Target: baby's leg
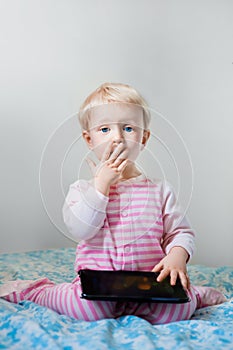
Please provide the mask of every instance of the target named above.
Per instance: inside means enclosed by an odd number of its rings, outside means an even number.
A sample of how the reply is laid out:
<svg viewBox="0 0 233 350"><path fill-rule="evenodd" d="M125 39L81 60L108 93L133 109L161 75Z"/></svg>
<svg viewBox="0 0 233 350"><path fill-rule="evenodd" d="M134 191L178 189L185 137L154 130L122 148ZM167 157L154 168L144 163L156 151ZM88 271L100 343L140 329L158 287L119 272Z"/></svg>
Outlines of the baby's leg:
<svg viewBox="0 0 233 350"><path fill-rule="evenodd" d="M223 294L219 291L211 287L199 286L193 286L197 299L197 309L209 306L220 304L226 302L227 300Z"/></svg>
<svg viewBox="0 0 233 350"><path fill-rule="evenodd" d="M116 303L111 302L91 301L80 298L81 292L81 287L78 280L74 280L73 283L64 283L56 285L46 278L35 281L13 281L0 287L0 296L9 301L16 303L23 300L29 300L41 305L49 308L61 314L64 314L80 320L91 321L97 320L105 318L110 318L114 317ZM10 294L6 294L8 290Z"/></svg>
<svg viewBox="0 0 233 350"><path fill-rule="evenodd" d="M147 303L137 304L129 303L128 312L129 314L133 314L140 317L145 319L152 324L164 324L177 321L190 319L196 309L197 303L197 299L194 291L192 288L188 291L190 302L180 304L158 303Z"/></svg>
<svg viewBox="0 0 233 350"><path fill-rule="evenodd" d="M188 294L191 302L180 304L167 304L163 303L159 304L154 303L148 304L150 303L137 304L137 307L131 306L130 314L133 314L143 318L153 324L163 324L177 321L186 320L190 319L193 314L197 308L218 304L226 301L226 299L221 292L209 287L197 287L191 286Z"/></svg>

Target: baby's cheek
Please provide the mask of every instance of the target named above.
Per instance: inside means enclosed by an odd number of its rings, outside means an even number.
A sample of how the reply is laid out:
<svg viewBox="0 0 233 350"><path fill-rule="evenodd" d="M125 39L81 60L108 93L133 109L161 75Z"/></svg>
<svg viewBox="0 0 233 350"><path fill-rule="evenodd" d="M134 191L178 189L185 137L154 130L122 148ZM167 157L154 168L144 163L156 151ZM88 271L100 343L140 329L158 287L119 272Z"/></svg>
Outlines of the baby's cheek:
<svg viewBox="0 0 233 350"><path fill-rule="evenodd" d="M128 151L128 159L132 161L135 161L138 156L139 156L141 148L140 144L134 144L134 146L129 148Z"/></svg>
<svg viewBox="0 0 233 350"><path fill-rule="evenodd" d="M93 150L98 159L101 160L103 155L104 149L100 147L98 147L94 149Z"/></svg>

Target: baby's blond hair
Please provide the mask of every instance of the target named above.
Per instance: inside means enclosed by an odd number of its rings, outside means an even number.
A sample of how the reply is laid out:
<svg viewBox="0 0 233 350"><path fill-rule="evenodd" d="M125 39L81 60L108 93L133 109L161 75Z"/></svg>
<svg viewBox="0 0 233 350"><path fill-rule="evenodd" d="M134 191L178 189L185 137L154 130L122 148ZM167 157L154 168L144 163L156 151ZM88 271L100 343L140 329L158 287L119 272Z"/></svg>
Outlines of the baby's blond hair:
<svg viewBox="0 0 233 350"><path fill-rule="evenodd" d="M78 116L79 116L79 121L81 126L83 130L88 130L88 124L90 116L89 112L91 108L101 105L111 103L125 103L137 105L142 107L143 111L144 129L148 129L151 117L149 111L148 106L144 98L132 87L126 84L118 83L104 83L88 96L80 108Z"/></svg>

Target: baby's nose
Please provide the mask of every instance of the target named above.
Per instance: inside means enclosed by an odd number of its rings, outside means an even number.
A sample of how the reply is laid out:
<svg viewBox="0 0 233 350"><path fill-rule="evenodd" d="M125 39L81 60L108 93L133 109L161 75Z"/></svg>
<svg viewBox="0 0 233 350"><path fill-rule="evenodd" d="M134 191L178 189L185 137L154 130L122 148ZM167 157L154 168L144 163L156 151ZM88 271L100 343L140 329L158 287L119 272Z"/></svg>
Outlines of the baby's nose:
<svg viewBox="0 0 233 350"><path fill-rule="evenodd" d="M113 139L114 143L119 143L123 141L123 135L121 131L122 130L116 129L118 130L115 130Z"/></svg>

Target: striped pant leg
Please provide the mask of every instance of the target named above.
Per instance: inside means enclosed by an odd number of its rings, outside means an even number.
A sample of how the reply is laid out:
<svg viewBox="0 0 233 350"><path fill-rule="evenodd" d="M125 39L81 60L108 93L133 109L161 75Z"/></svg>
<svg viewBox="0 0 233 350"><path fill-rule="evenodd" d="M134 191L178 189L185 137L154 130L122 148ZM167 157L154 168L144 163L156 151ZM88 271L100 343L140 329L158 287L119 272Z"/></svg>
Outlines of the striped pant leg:
<svg viewBox="0 0 233 350"><path fill-rule="evenodd" d="M71 283L62 283L57 285L45 278L41 280L33 282L28 288L18 292L16 291L4 297L5 300L16 303L23 300L29 300L34 302L39 305L47 307L57 312L80 320L93 321L105 318L111 318L115 317L115 309L116 303L103 301L91 301L80 298L81 292L81 287L78 280Z"/></svg>
<svg viewBox="0 0 233 350"><path fill-rule="evenodd" d="M150 303L144 303L135 305L131 307L130 313L145 319L152 324L165 324L167 323L190 319L197 307L197 297L192 286L188 292L190 300L190 302L180 304Z"/></svg>

